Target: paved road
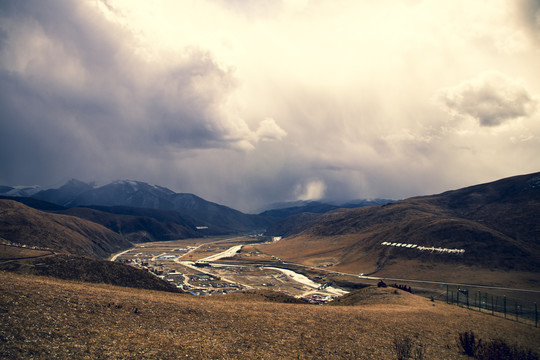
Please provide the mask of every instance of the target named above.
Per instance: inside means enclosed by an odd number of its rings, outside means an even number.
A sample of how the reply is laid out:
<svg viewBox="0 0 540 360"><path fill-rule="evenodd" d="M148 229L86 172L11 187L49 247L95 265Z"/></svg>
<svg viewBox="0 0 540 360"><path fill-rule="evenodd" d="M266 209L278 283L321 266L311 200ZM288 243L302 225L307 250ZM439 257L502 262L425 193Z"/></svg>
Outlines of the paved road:
<svg viewBox="0 0 540 360"><path fill-rule="evenodd" d="M134 249L132 248L126 250L121 252L114 255L110 258L110 261L114 262L118 257Z"/></svg>
<svg viewBox="0 0 540 360"><path fill-rule="evenodd" d="M362 276L356 275L360 278L368 279L373 280L388 280L396 282L401 282L420 283L440 285L446 285L466 287L487 288L485 289L502 290L509 291L526 292L540 294L539 290L520 289L514 288L500 287L483 285L479 284L454 283L450 282L433 281L410 279L392 278L384 277L380 277ZM349 275L354 275L352 274L346 274Z"/></svg>

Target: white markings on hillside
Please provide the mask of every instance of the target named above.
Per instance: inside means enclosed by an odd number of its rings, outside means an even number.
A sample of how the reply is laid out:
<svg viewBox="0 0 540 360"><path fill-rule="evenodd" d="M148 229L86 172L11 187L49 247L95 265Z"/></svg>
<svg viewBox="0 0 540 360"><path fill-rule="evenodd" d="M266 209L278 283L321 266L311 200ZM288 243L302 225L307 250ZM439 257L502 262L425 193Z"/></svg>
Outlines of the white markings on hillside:
<svg viewBox="0 0 540 360"><path fill-rule="evenodd" d="M415 249L419 251L430 251L431 253L442 254L454 254L461 255L465 253L465 249L452 249L437 247L433 247L419 246L415 244L390 242L383 242L380 244L384 246L403 247L401 248Z"/></svg>

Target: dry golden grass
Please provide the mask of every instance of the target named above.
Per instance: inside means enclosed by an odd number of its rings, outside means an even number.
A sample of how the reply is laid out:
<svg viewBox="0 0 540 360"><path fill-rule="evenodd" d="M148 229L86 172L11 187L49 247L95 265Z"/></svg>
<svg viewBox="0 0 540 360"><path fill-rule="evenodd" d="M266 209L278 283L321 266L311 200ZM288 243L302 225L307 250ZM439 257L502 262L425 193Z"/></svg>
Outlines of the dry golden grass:
<svg viewBox="0 0 540 360"><path fill-rule="evenodd" d="M93 257L105 257L111 253L131 247L131 243L123 238L118 234L98 224L72 216L54 214L33 209L15 201L0 199L0 217L2 224L0 228L0 237L15 243L19 243L39 247L49 248L55 251Z"/></svg>
<svg viewBox="0 0 540 360"><path fill-rule="evenodd" d="M389 304L382 296L361 306L320 306L296 304L283 304L255 301L225 301L218 298L201 298L184 295L74 282L8 273L0 273L0 357L15 359L111 359L386 359L393 359L392 343L396 335L406 335L424 347L424 359L467 359L457 351L456 341L459 332L472 330L483 338L501 337L508 342L530 347L537 353L540 349L540 330L531 326L482 314L407 294L404 302Z"/></svg>

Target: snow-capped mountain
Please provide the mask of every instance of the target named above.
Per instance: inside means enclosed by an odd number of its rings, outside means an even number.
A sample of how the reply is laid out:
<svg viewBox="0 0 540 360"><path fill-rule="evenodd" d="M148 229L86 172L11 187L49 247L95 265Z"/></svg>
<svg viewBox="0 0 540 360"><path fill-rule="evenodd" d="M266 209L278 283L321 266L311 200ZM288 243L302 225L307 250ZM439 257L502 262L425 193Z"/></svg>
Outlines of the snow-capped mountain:
<svg viewBox="0 0 540 360"><path fill-rule="evenodd" d="M0 186L0 195L6 196L19 197L29 197L41 191L43 189L39 186L35 185L33 186Z"/></svg>
<svg viewBox="0 0 540 360"><path fill-rule="evenodd" d="M68 207L90 205L113 206L125 206L147 208L167 210L175 210L169 198L176 193L166 188L138 181L130 180L119 180L103 186L89 189L74 196L64 205Z"/></svg>

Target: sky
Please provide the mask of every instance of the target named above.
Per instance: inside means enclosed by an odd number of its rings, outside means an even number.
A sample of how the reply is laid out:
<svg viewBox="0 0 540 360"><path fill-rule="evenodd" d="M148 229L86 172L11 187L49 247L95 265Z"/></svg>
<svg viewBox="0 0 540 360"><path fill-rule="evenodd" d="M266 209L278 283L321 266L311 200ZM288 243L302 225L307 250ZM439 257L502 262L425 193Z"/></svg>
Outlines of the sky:
<svg viewBox="0 0 540 360"><path fill-rule="evenodd" d="M252 213L270 203L298 200L381 198L403 199L411 196L432 194L516 175L540 171L540 0L196 0L166 0L144 1L120 0L0 0L0 185L37 185L56 188L71 178L102 183L120 179L140 180L190 194Z"/></svg>

